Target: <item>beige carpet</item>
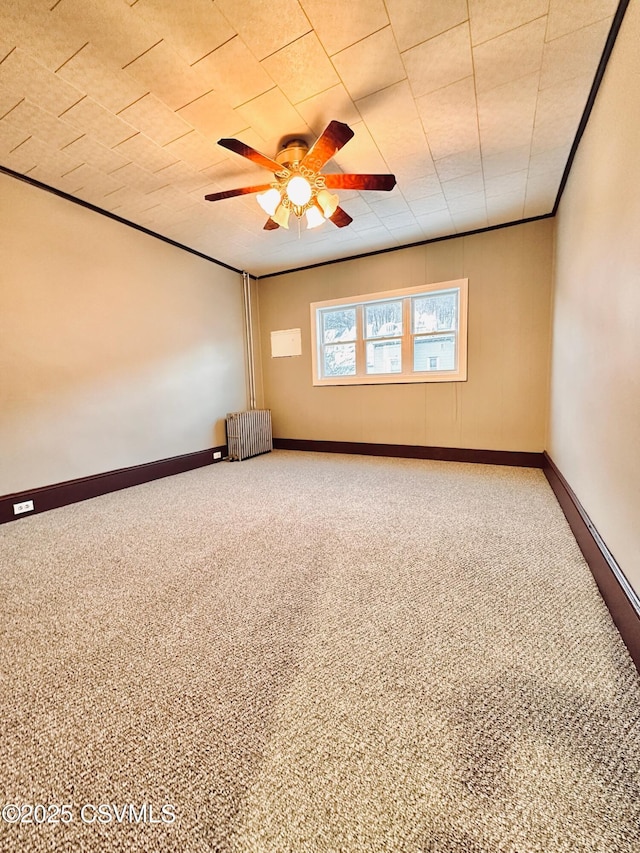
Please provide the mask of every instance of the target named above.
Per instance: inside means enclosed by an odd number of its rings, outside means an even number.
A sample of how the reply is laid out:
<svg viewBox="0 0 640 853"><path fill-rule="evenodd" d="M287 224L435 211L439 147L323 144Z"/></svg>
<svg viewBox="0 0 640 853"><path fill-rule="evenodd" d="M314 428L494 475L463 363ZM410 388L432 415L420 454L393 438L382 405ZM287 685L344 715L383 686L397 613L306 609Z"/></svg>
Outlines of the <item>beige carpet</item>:
<svg viewBox="0 0 640 853"><path fill-rule="evenodd" d="M0 805L5 807L0 829L1 851L146 851L298 853L401 851L443 853L638 853L640 849L640 681L543 475L536 470L279 451L240 463L224 463L25 519L0 528L1 645ZM29 817L25 804L69 804L66 823L11 823ZM39 809L30 817L55 819L55 809Z"/></svg>

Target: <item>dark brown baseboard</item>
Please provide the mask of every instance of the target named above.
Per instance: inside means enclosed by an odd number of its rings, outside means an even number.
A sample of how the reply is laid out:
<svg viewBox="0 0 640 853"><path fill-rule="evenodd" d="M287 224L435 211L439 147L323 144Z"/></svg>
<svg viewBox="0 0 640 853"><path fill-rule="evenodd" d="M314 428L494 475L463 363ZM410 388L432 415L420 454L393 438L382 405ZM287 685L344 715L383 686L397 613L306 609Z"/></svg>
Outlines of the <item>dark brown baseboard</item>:
<svg viewBox="0 0 640 853"><path fill-rule="evenodd" d="M602 596L611 614L613 620L639 672L640 672L640 605L632 588L575 494L551 458L545 451L543 470L565 515L578 544L593 575Z"/></svg>
<svg viewBox="0 0 640 853"><path fill-rule="evenodd" d="M181 473L219 461L213 458L214 452L221 452L221 459L228 455L226 445L148 463L24 491L0 497L0 524L12 521L52 509L161 478ZM12 505L30 500L34 501L34 510L23 514L15 515Z"/></svg>
<svg viewBox="0 0 640 853"><path fill-rule="evenodd" d="M491 450L390 444L383 444L339 441L323 441L300 439L273 438L274 449L279 449L381 456L488 464L524 467L543 468L544 454L536 452Z"/></svg>

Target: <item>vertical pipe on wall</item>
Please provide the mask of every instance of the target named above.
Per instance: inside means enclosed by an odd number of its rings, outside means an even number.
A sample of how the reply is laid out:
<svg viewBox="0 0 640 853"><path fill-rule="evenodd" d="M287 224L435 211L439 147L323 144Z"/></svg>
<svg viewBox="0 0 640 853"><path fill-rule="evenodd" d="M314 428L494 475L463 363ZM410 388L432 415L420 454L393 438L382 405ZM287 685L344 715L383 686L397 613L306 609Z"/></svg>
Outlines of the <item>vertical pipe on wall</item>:
<svg viewBox="0 0 640 853"><path fill-rule="evenodd" d="M246 272L242 272L243 282L244 316L246 357L248 384L249 409L252 410L256 409L255 366L254 359L252 311L251 304L251 286L249 274Z"/></svg>

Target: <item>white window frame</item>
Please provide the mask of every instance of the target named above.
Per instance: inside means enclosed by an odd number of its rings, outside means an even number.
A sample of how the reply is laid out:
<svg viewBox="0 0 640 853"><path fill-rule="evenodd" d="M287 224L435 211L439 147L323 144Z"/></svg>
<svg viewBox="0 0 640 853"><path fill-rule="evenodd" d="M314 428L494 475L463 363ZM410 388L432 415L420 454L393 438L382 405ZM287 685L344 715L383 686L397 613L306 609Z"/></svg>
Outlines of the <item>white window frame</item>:
<svg viewBox="0 0 640 853"><path fill-rule="evenodd" d="M448 382L467 381L468 278L450 281L318 302L310 304L312 353L312 380L314 386ZM456 339L455 356L456 369L447 371L430 370L420 371L413 370L414 337L450 335L450 330L442 330L429 333L413 333L411 310L412 298L458 289L458 326L454 331ZM366 374L366 341L364 335L364 306L371 303L403 300L402 373ZM336 307L356 308L356 375L325 377L320 374L324 344L322 340L321 323L322 310Z"/></svg>

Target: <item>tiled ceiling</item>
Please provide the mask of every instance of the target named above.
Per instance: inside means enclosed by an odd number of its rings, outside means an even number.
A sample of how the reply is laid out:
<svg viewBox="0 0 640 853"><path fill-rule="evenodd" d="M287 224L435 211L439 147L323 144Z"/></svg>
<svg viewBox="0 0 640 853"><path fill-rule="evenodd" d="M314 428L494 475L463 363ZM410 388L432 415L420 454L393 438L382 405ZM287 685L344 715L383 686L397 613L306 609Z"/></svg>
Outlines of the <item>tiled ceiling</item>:
<svg viewBox="0 0 640 853"><path fill-rule="evenodd" d="M0 164L234 267L260 275L550 213L618 3L612 0L237 0L1 0L0 17ZM356 135L324 168L324 172L393 172L398 184L390 193L339 191L341 205L354 219L350 226L339 229L329 222L312 231L296 228L263 231L265 216L252 194L209 204L204 194L272 180L269 172L215 144L220 137L235 137L273 158L283 138L297 136L312 142L332 119L348 123Z"/></svg>

